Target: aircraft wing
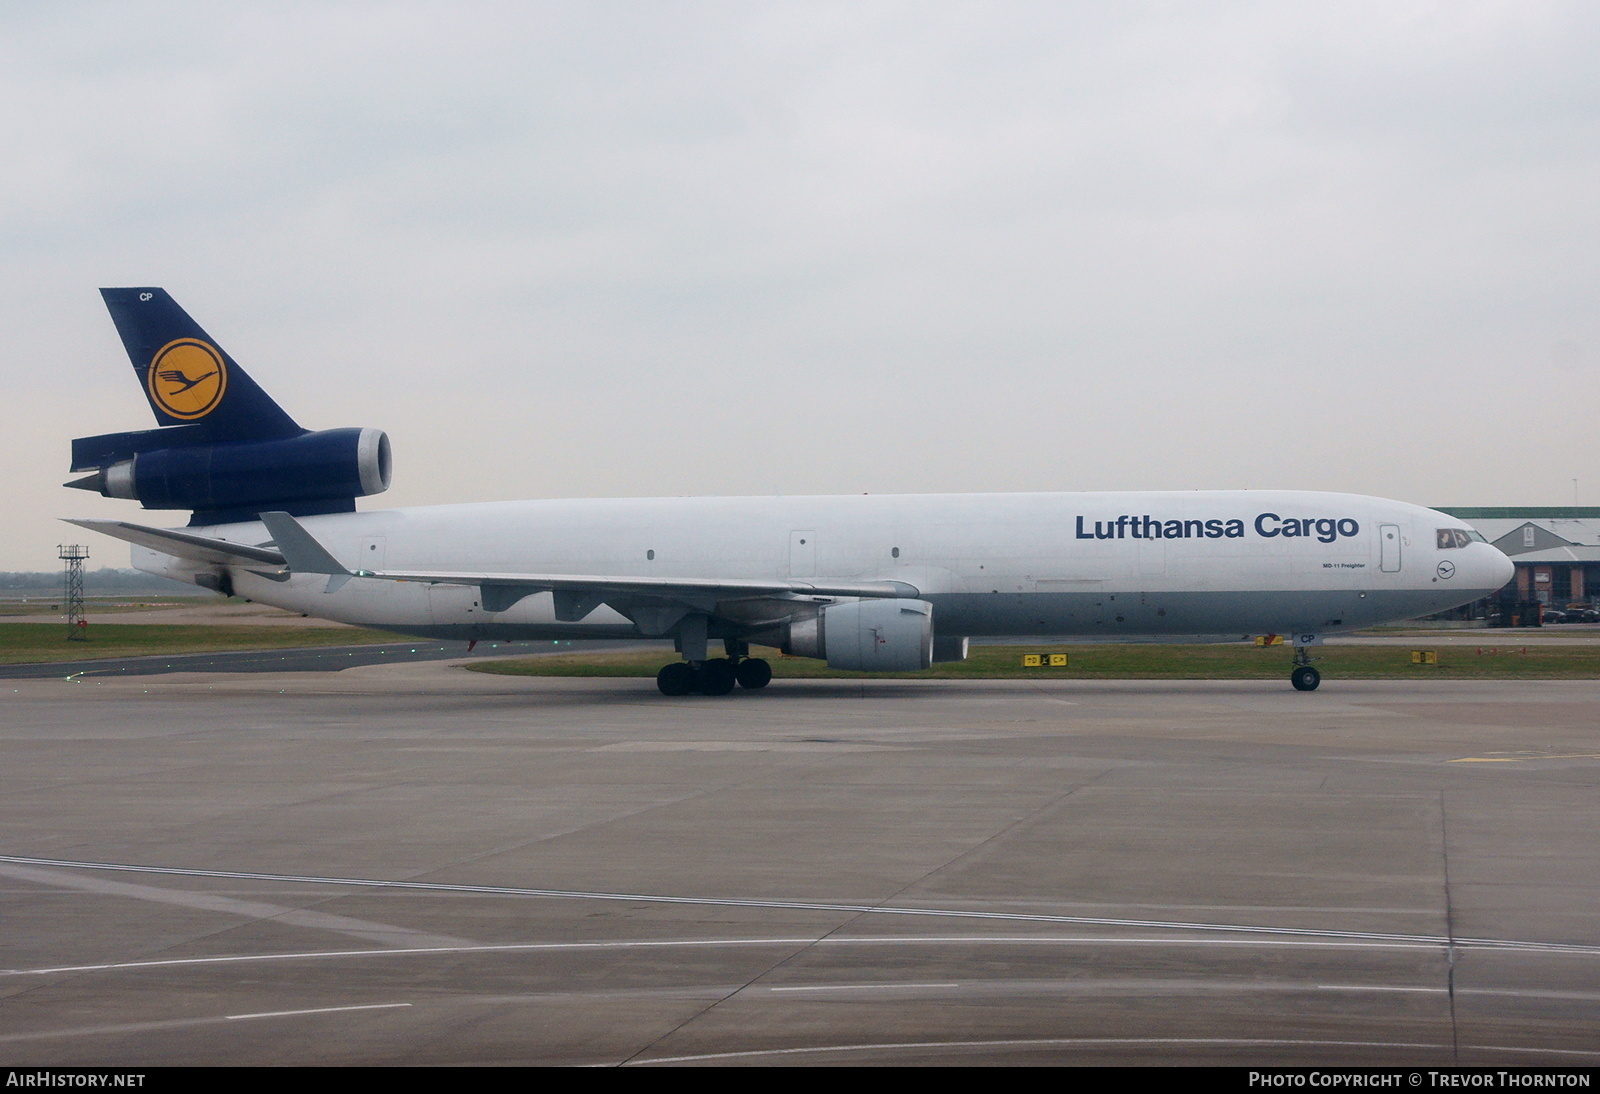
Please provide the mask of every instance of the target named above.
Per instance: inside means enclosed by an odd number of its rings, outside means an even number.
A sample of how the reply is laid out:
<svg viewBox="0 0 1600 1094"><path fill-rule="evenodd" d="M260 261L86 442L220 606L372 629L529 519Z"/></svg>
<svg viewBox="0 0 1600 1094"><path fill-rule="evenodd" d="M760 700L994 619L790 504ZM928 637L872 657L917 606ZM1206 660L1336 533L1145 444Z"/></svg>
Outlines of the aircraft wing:
<svg viewBox="0 0 1600 1094"><path fill-rule="evenodd" d="M202 536L175 529L158 528L104 518L66 519L69 523L167 554L196 561L220 564L254 563L281 567L286 565L284 555L277 550Z"/></svg>
<svg viewBox="0 0 1600 1094"><path fill-rule="evenodd" d="M532 593L551 591L558 593L558 617L566 617L588 601L590 609L600 602L627 597L666 600L709 607L717 601L814 595L868 598L917 598L922 594L914 585L899 581L839 582L783 579L732 579L448 571L349 570L288 513L271 512L259 514L292 572L330 575L330 590L352 577L405 581L478 585L486 611L502 611Z"/></svg>

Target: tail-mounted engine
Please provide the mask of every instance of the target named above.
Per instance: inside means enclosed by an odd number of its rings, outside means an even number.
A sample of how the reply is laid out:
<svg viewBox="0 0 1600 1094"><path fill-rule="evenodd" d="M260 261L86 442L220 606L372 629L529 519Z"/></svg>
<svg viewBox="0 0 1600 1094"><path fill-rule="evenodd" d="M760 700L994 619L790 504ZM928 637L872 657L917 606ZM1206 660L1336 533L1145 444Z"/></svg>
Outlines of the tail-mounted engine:
<svg viewBox="0 0 1600 1094"><path fill-rule="evenodd" d="M66 485L112 497L138 500L145 509L194 509L196 525L255 519L262 508L280 508L303 515L354 510L354 498L379 493L389 488L391 473L390 443L384 431L368 428L340 428L268 440L185 444L182 426L78 439L73 444L73 472L93 472Z"/></svg>

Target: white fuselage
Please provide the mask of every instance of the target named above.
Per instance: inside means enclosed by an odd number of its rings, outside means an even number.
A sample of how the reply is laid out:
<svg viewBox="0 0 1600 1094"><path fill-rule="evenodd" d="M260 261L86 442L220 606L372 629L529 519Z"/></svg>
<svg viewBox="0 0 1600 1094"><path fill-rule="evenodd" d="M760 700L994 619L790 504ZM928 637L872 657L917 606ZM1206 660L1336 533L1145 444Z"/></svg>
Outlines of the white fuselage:
<svg viewBox="0 0 1600 1094"><path fill-rule="evenodd" d="M304 527L351 570L599 574L665 578L891 580L912 584L932 605L939 635L1080 635L1330 633L1435 612L1490 594L1513 576L1509 559L1485 542L1439 547L1438 529L1466 529L1460 520L1419 506L1358 495L1283 491L1242 491L555 500L442 506L304 517ZM285 574L237 563L226 574L238 595L310 615L425 636L506 639L613 637L640 634L629 619L602 603L579 622L560 622L549 591L525 597L503 612L484 611L475 585L356 578L339 585L318 574ZM208 566L135 547L136 566L193 582ZM190 530L251 545L271 539L261 524L253 523Z"/></svg>

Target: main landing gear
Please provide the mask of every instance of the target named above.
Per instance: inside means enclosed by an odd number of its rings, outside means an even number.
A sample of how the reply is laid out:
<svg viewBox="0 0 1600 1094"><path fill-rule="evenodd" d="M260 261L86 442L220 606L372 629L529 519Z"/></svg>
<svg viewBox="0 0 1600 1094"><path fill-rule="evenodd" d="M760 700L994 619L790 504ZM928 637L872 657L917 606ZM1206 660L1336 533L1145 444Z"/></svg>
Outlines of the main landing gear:
<svg viewBox="0 0 1600 1094"><path fill-rule="evenodd" d="M1292 685L1296 690L1308 692L1318 689L1321 679L1320 672L1310 664L1310 658L1307 647L1297 645L1294 649L1294 665L1290 677Z"/></svg>
<svg viewBox="0 0 1600 1094"><path fill-rule="evenodd" d="M736 686L752 690L764 688L772 678L771 666L764 659L748 657L744 644L729 640L726 644L729 656L695 662L677 662L666 665L657 673L657 686L663 695L681 696L697 693L709 696L728 695Z"/></svg>

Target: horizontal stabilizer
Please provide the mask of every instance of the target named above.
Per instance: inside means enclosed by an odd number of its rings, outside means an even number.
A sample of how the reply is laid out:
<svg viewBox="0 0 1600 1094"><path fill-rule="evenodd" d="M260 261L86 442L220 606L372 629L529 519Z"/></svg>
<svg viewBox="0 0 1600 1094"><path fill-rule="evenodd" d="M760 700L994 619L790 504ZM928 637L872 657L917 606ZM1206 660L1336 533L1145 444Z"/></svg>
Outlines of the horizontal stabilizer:
<svg viewBox="0 0 1600 1094"><path fill-rule="evenodd" d="M276 550L207 537L175 529L157 528L104 518L67 519L69 523L166 554L190 560L224 565L248 562L257 565L263 564L280 567L286 565L284 555Z"/></svg>
<svg viewBox="0 0 1600 1094"><path fill-rule="evenodd" d="M202 424L164 426L156 429L123 432L73 439L71 471L78 472L105 468L116 463L132 459L141 452L173 448L191 447L208 443L211 439L211 431Z"/></svg>
<svg viewBox="0 0 1600 1094"><path fill-rule="evenodd" d="M265 512L260 514L260 518L284 556L290 569L295 572L348 576L352 574L287 512Z"/></svg>

